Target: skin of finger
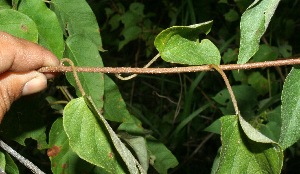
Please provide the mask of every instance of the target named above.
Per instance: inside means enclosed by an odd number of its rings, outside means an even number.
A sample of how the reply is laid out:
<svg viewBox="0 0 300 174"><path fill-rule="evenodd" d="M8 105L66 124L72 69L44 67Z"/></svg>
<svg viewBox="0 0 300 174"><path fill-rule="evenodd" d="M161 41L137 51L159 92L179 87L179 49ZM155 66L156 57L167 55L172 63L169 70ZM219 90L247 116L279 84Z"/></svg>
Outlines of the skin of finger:
<svg viewBox="0 0 300 174"><path fill-rule="evenodd" d="M46 77L42 74L38 72L34 71L30 71L32 72L20 73L10 72L2 73L0 76L0 121L1 121L4 115L9 109L13 101L14 101L20 97L23 93L23 89L26 84L33 80L34 82L36 78L38 80L32 84L30 84L25 94L29 94L37 92L42 90L47 87L47 82Z"/></svg>
<svg viewBox="0 0 300 174"><path fill-rule="evenodd" d="M0 32L0 73L7 71L25 72L26 71L35 70L41 67L48 66L55 66L59 65L59 61L56 56L46 49L36 44L10 35L4 32Z"/></svg>

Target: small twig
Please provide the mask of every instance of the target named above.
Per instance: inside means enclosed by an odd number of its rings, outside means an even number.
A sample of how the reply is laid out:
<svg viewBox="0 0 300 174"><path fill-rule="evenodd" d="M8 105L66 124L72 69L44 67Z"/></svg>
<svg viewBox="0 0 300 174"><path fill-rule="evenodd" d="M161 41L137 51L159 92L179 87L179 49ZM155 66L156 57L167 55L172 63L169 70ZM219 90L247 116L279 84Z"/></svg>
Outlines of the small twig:
<svg viewBox="0 0 300 174"><path fill-rule="evenodd" d="M231 98L234 108L236 115L239 115L239 111L236 99L230 84L228 79L226 75L223 70L218 67L220 66L215 65L211 65L211 67L212 67L217 71L219 72L223 79L225 83Z"/></svg>
<svg viewBox="0 0 300 174"><path fill-rule="evenodd" d="M78 72L77 70L77 66L76 68L74 64L70 59L66 58L64 58L61 60L61 64L62 66L64 62L68 62L70 64L70 68L72 69L73 74L76 84L77 85L80 92L81 92L82 96L85 96L85 92L82 86L77 73Z"/></svg>
<svg viewBox="0 0 300 174"><path fill-rule="evenodd" d="M142 68L120 67L76 67L76 72L85 72L106 73L110 73L119 74L123 73L146 74L160 74L181 73L192 72L207 71L211 71L212 67L209 65L204 65L202 66L192 66L184 67L162 68ZM262 68L278 66L293 65L295 65L300 64L300 58L297 58L293 59L289 59L270 61L260 62L241 64L237 64L219 65L219 68L224 71L227 70L234 70L249 69ZM43 67L38 70L40 72L71 72L73 71L72 67L65 66L61 65L62 66L50 67Z"/></svg>
<svg viewBox="0 0 300 174"><path fill-rule="evenodd" d="M129 76L125 77L123 77L119 74L114 75L121 80L129 80L133 78L137 77L137 74L133 74ZM154 58L150 60L151 61L147 63L143 68L147 68L151 66L160 56L160 54L157 54Z"/></svg>
<svg viewBox="0 0 300 174"><path fill-rule="evenodd" d="M3 149L18 160L21 163L29 169L34 173L37 174L46 174L42 171L30 161L29 160L25 158L13 149L8 145L5 143L0 139L0 147Z"/></svg>

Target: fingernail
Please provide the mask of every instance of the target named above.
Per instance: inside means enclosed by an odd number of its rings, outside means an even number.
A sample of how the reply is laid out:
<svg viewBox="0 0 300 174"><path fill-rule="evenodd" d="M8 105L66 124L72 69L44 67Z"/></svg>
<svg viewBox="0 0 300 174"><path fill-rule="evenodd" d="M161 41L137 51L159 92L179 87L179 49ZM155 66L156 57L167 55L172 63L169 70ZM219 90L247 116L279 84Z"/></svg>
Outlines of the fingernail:
<svg viewBox="0 0 300 174"><path fill-rule="evenodd" d="M39 92L46 88L47 86L47 80L45 76L46 75L40 74L39 73L36 77L27 82L24 86L22 91L22 95L28 95Z"/></svg>

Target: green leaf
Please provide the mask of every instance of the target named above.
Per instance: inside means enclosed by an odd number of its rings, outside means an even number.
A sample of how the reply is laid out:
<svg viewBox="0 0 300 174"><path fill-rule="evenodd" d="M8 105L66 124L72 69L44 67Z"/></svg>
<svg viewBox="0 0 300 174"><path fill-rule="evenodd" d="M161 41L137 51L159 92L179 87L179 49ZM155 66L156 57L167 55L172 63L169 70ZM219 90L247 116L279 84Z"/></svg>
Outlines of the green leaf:
<svg viewBox="0 0 300 174"><path fill-rule="evenodd" d="M250 84L256 91L259 95L264 95L268 93L269 91L269 81L259 72L255 72L251 73L248 77L248 84Z"/></svg>
<svg viewBox="0 0 300 174"><path fill-rule="evenodd" d="M87 162L79 158L79 156L73 151L69 145L69 141L67 136L63 128L63 122L62 118L58 118L53 124L50 131L49 136L49 147L50 147L47 152L48 157L49 156L52 166L51 164L51 169L53 173L66 173L70 174L83 173L91 173L94 167L94 165L90 164Z"/></svg>
<svg viewBox="0 0 300 174"><path fill-rule="evenodd" d="M66 54L73 62L77 66L99 67L103 67L102 59L99 54L98 48L88 39L87 39L82 35L74 35L69 37L66 41ZM104 78L102 73L78 73L79 78L84 90L87 95L92 96L93 101L95 102L98 110L101 110L103 106L104 84ZM73 73L66 73L66 76L71 85L76 88L77 96L81 96L81 94L74 79Z"/></svg>
<svg viewBox="0 0 300 174"><path fill-rule="evenodd" d="M59 23L57 17L54 12L49 9L46 5L44 1L40 0L22 0L19 6L18 10L23 13L29 16L36 24L39 34L38 39L40 44L48 49L55 54L58 58L62 58L64 49L64 46L63 33ZM51 24L51 26L48 25Z"/></svg>
<svg viewBox="0 0 300 174"><path fill-rule="evenodd" d="M10 9L4 9L0 11L0 31L4 31L13 35L36 43L38 40L38 31L36 25L33 20L28 17L28 16L14 10Z"/></svg>
<svg viewBox="0 0 300 174"><path fill-rule="evenodd" d="M224 13L225 20L229 22L233 22L239 19L239 15L235 10L231 9L230 8L229 13L228 11L225 15Z"/></svg>
<svg viewBox="0 0 300 174"><path fill-rule="evenodd" d="M63 115L64 115L63 124L65 131L69 139L69 144L74 152L81 158L87 161L104 169L110 173L125 173L121 166L118 154L115 150L104 126L100 125L98 121L85 103L84 99L83 97L71 100L65 107Z"/></svg>
<svg viewBox="0 0 300 174"><path fill-rule="evenodd" d="M251 173L255 174L260 173L280 173L282 165L283 159L283 153L279 148L275 147L271 144L267 143L260 143L253 141L246 136L243 131L238 122L238 117L234 115L230 116L225 116L221 118L222 129L221 133L222 145L219 162L218 168L216 169L216 173Z"/></svg>
<svg viewBox="0 0 300 174"><path fill-rule="evenodd" d="M260 39L265 32L274 13L276 9L279 2L279 0L262 0L258 1L258 0L251 4L243 14L241 18L240 29L241 27L241 33L240 48L238 57L238 61L237 63L241 64L245 63L258 51Z"/></svg>
<svg viewBox="0 0 300 174"><path fill-rule="evenodd" d="M92 10L88 4L85 0L52 0L51 3L51 7L54 11L58 17L59 21L61 25L61 28L65 29L65 33L66 37L67 35L71 36L79 34L84 35L84 37L88 39L93 43L95 44L98 49L99 50L103 51L102 45L102 41L100 35L99 27L95 16Z"/></svg>
<svg viewBox="0 0 300 174"><path fill-rule="evenodd" d="M244 132L247 136L247 137L253 141L261 143L271 143L276 144L275 142L264 135L257 130L251 125L246 121L245 121L241 115L239 115L239 121L242 128Z"/></svg>
<svg viewBox="0 0 300 174"><path fill-rule="evenodd" d="M285 42L284 44L283 42L283 44L279 46L279 51L281 55L285 58L293 56L292 55L292 46Z"/></svg>
<svg viewBox="0 0 300 174"><path fill-rule="evenodd" d="M137 121L128 111L125 103L118 89L118 87L110 77L106 75L104 75L104 82L105 80L104 89L104 99L105 97L104 104L104 110L103 114L105 118L111 121L120 122L133 122L133 123Z"/></svg>
<svg viewBox="0 0 300 174"><path fill-rule="evenodd" d="M281 125L281 107L276 107L275 109L266 113L267 117L267 124L263 125L260 126L259 129L262 133L274 141L277 142L279 141Z"/></svg>
<svg viewBox="0 0 300 174"><path fill-rule="evenodd" d="M188 26L175 26L167 29L158 34L159 35L155 38L154 45L158 50L163 60L173 63L186 64L191 65L214 64L219 65L221 57L217 47L208 39L203 39L200 43L198 42L199 34L203 33L208 34L212 25L212 20L207 22Z"/></svg>
<svg viewBox="0 0 300 174"><path fill-rule="evenodd" d="M230 48L223 54L222 59L225 65L226 64L230 62L234 62L233 61L237 60L237 50L234 50Z"/></svg>
<svg viewBox="0 0 300 174"><path fill-rule="evenodd" d="M142 29L140 27L136 26L132 26L130 27L129 27L123 30L121 33L124 37L124 39L119 42L119 45L118 50L120 50L127 44L131 41L132 41L138 38L141 33L142 33Z"/></svg>
<svg viewBox="0 0 300 174"><path fill-rule="evenodd" d="M150 153L150 164L156 169L158 173L167 173L168 169L176 167L178 164L178 162L176 158L168 148L162 143L153 137L149 135L150 131L145 130L142 126L135 123L123 123L119 126L118 130L121 131L125 131L125 132L130 134L131 135L141 135L145 137L146 137L146 141L147 145L146 147L148 152ZM144 156L145 160L146 156Z"/></svg>
<svg viewBox="0 0 300 174"><path fill-rule="evenodd" d="M1 168L0 172L4 172L5 170L6 162L5 158L5 154L0 151L0 170ZM4 171L1 171L2 170Z"/></svg>
<svg viewBox="0 0 300 174"><path fill-rule="evenodd" d="M124 24L124 28L121 33L122 36L123 34L124 39L119 42L119 47L118 49L120 50L129 42L138 38L142 32L142 28L141 28L139 23L143 22L144 12L144 4L136 2L132 2L134 3L131 3L128 11L122 15L120 19L123 24Z"/></svg>
<svg viewBox="0 0 300 174"><path fill-rule="evenodd" d="M17 165L16 165L14 161L8 153L5 153L6 164L5 169L5 170L7 174L19 174L19 170Z"/></svg>
<svg viewBox="0 0 300 174"><path fill-rule="evenodd" d="M263 45L259 45L259 49L258 50L253 57L254 58L250 61L256 62L260 62L267 61L276 60L278 56L279 55L278 50L276 47L272 47L268 45L262 44Z"/></svg>
<svg viewBox="0 0 300 174"><path fill-rule="evenodd" d="M211 132L216 134L220 134L221 128L221 123L220 119L215 120L214 122L204 129L204 131L206 131Z"/></svg>
<svg viewBox="0 0 300 174"><path fill-rule="evenodd" d="M155 168L158 173L162 174L166 174L168 173L168 169L176 167L179 164L176 158L166 146L162 143L158 141L158 140L151 136L150 136L148 137L147 138L147 146L150 153L150 164Z"/></svg>
<svg viewBox="0 0 300 174"><path fill-rule="evenodd" d="M295 68L293 68L287 77L284 84L282 92L282 99L281 114L282 124L280 137L279 142L283 149L285 149L292 145L300 139L300 97L299 99L300 93L300 80L299 82L300 74L300 70Z"/></svg>
<svg viewBox="0 0 300 174"><path fill-rule="evenodd" d="M3 153L0 150L0 170L1 168L0 172L1 174L4 173L5 170L6 174L19 174L19 171L17 166L13 160L7 152ZM1 171L2 170L4 171Z"/></svg>
<svg viewBox="0 0 300 174"><path fill-rule="evenodd" d="M106 129L108 133L115 148L116 149L126 165L130 173L136 173L138 172L144 174L142 173L146 173L145 171L135 158L127 148L121 141L113 130L105 119L102 115L96 108L95 104L93 102L90 97L86 97L85 95L84 99L88 106L91 110L90 110L103 125Z"/></svg>
<svg viewBox="0 0 300 174"><path fill-rule="evenodd" d="M251 86L245 85L240 85L236 86L232 86L232 89L235 95L237 102L239 108L244 118L248 119L255 115L254 110L255 105L256 107L257 101L257 93ZM224 115L235 114L234 110L230 95L229 94L227 89L223 89L223 90L216 94L213 98L216 102L222 105L224 105L224 107L219 107Z"/></svg>

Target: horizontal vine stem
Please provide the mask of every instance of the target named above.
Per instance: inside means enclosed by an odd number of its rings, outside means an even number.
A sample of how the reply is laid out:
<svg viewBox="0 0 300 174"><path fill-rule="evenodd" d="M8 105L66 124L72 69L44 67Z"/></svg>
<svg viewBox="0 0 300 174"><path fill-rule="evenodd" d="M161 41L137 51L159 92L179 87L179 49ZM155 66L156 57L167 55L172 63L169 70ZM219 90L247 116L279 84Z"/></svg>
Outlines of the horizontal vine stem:
<svg viewBox="0 0 300 174"><path fill-rule="evenodd" d="M210 71L214 69L209 65L203 65L201 66L176 67L166 68L143 68L121 67L76 67L76 71L79 72L86 72L105 73L109 73L120 74L124 73L141 74L161 74L182 73L193 72L206 71ZM259 62L250 63L242 64L235 64L219 65L220 70L236 70L249 69L262 68L280 66L291 65L295 65L300 64L300 58L296 58L292 59L287 59L271 61ZM38 70L40 72L71 72L73 71L71 66L66 66L60 65L62 66L48 67L43 67Z"/></svg>

